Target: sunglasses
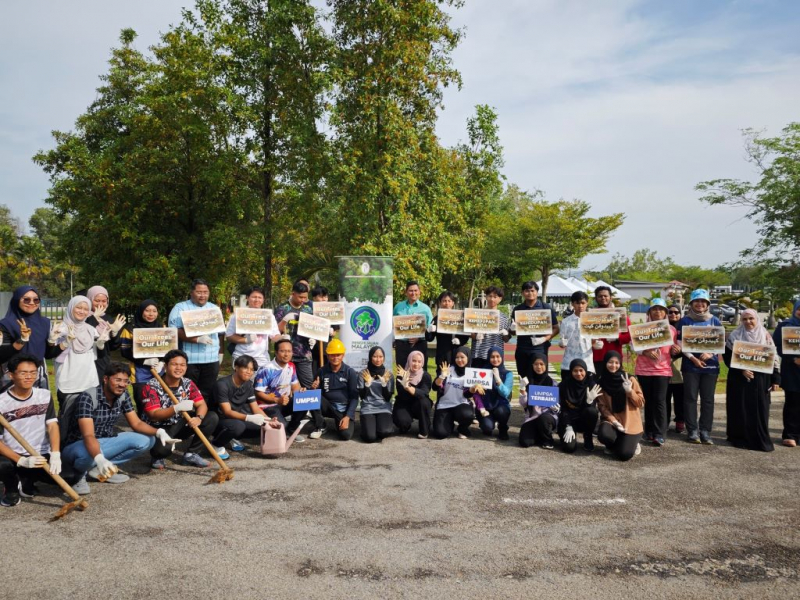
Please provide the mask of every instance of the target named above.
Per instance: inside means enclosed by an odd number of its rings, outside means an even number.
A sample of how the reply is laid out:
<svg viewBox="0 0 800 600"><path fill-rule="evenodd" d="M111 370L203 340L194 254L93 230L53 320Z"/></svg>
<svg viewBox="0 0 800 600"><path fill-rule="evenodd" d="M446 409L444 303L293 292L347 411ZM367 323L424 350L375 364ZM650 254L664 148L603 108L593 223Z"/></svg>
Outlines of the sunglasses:
<svg viewBox="0 0 800 600"><path fill-rule="evenodd" d="M671 310L667 312L669 313L667 314L678 314L679 316L680 312L679 311Z"/></svg>
<svg viewBox="0 0 800 600"><path fill-rule="evenodd" d="M31 304L36 305L40 304L40 299L38 298L22 298L21 300L23 304Z"/></svg>

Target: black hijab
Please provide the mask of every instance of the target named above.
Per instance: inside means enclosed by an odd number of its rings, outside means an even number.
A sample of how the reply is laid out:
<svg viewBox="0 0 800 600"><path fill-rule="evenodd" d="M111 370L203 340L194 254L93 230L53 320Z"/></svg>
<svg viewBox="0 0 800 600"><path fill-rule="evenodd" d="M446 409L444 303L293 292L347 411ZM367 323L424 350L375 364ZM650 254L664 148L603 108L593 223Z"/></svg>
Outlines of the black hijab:
<svg viewBox="0 0 800 600"><path fill-rule="evenodd" d="M383 351L382 346L374 346L369 350L368 357L368 362L367 367L368 371L373 378L383 377L385 373L385 366L381 365L380 367L376 366L372 363L372 359L375 353L380 350L382 353Z"/></svg>
<svg viewBox="0 0 800 600"><path fill-rule="evenodd" d="M553 386L553 380L549 375L546 367L545 370L541 375L532 370L529 379L529 384L539 386ZM531 363L532 365L538 360L542 360L547 368L548 361L546 355L539 353L533 355Z"/></svg>
<svg viewBox="0 0 800 600"><path fill-rule="evenodd" d="M560 383L559 388L561 397L567 402L568 408L574 409L580 407L586 403L588 389L593 383L584 360L578 358L573 360L569 366L570 375ZM581 367L587 373L583 380L579 381L572 377L572 370L577 367Z"/></svg>
<svg viewBox="0 0 800 600"><path fill-rule="evenodd" d="M141 328L158 328L162 326L159 322L158 316L155 321L151 322L146 321L143 316L144 311L150 306L154 306L158 310L159 307L155 301L150 299L147 299L141 302L135 313L133 327L138 329Z"/></svg>
<svg viewBox="0 0 800 600"><path fill-rule="evenodd" d="M23 296L30 291L34 291L41 300L39 292L33 286L22 286L15 289L6 314L0 323L5 330L12 336L13 340L19 340L21 333L18 319L24 319L25 323L31 330L30 340L24 344L19 352L31 354L44 361L47 343L50 332L50 320L43 316L39 307L31 314L26 313L20 309L20 302Z"/></svg>
<svg viewBox="0 0 800 600"><path fill-rule="evenodd" d="M465 355L467 358L467 364L463 367L458 367L454 361L453 367L457 376L459 377L463 377L465 373L466 368L470 366L471 362L471 354L470 349L466 346L460 346L456 351L454 355L454 360L456 355L460 353Z"/></svg>
<svg viewBox="0 0 800 600"><path fill-rule="evenodd" d="M604 369L599 383L603 391L611 397L612 403L612 413L618 413L623 412L626 406L627 398L623 385L623 373L622 358L620 354L615 351L609 351L604 358ZM616 358L620 363L620 368L614 373L610 373L607 368L607 363L612 358Z"/></svg>

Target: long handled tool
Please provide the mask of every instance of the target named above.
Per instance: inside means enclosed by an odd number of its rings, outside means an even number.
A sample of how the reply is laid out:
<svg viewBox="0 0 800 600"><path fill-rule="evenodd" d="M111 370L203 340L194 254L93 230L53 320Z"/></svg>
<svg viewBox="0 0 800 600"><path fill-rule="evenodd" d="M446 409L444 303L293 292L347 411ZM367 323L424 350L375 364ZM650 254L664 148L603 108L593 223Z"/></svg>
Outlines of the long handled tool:
<svg viewBox="0 0 800 600"><path fill-rule="evenodd" d="M44 468L50 476L64 491L73 501L65 504L52 518L51 522L60 519L69 513L76 509L81 511L85 510L89 506L87 501L79 496L65 480L59 475L50 473L49 466L46 462L41 468ZM10 424L0 413L0 425L32 456L41 456Z"/></svg>
<svg viewBox="0 0 800 600"><path fill-rule="evenodd" d="M191 424L191 418L188 413L184 412L182 414L184 418L194 431L195 435L199 437L211 455L216 461L220 467L216 474L210 478L209 483L221 483L233 478L234 471L228 467L220 457L213 446L197 426ZM179 402L173 393L160 376L155 368L151 368L151 373L159 382L170 398L174 405L177 405Z"/></svg>

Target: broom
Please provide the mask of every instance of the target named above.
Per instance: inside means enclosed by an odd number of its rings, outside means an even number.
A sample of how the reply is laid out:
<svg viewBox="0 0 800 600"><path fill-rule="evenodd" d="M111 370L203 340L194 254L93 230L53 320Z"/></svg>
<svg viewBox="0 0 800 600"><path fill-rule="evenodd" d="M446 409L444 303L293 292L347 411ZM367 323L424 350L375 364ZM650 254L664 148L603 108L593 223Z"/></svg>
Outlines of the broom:
<svg viewBox="0 0 800 600"><path fill-rule="evenodd" d="M73 501L65 504L51 519L51 521L59 520L71 512L76 509L82 511L89 507L88 502L80 497L64 479L59 475L51 473L46 462L41 468L44 468L50 476L64 491ZM41 456L10 424L0 413L0 424L25 450L31 456Z"/></svg>

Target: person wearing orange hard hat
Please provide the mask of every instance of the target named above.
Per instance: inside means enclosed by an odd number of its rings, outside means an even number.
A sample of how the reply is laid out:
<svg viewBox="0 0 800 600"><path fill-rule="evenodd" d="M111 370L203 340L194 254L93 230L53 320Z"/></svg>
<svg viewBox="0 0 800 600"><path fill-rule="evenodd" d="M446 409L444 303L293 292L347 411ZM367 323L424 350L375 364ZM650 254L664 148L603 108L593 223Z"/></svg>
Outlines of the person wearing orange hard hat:
<svg viewBox="0 0 800 600"><path fill-rule="evenodd" d="M344 362L345 347L341 340L335 338L328 343L326 350L327 356L327 363L321 367L311 388L322 390L321 403L321 410L323 417L334 418L338 435L340 440L349 440L353 437L355 422L355 414L359 399L358 382L359 374Z"/></svg>

